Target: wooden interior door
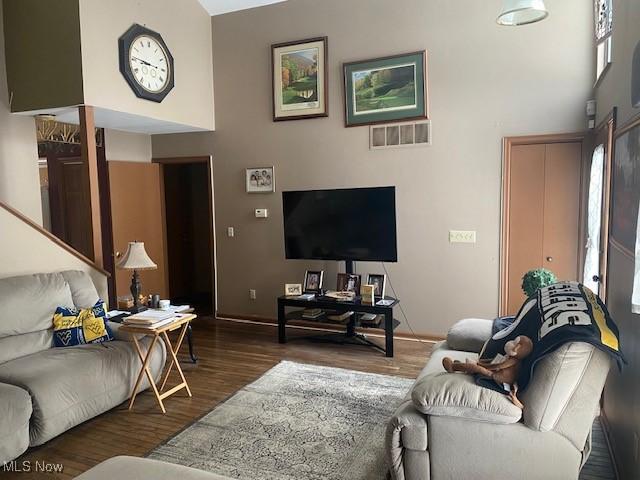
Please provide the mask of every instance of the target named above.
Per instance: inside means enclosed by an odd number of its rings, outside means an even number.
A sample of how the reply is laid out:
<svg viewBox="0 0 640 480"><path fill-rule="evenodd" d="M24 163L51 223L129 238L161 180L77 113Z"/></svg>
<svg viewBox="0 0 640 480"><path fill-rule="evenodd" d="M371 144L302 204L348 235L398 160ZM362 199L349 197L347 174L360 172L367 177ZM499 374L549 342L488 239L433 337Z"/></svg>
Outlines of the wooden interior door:
<svg viewBox="0 0 640 480"><path fill-rule="evenodd" d="M143 294L158 293L163 298L168 298L165 238L163 216L163 196L159 165L150 163L110 161L108 163L113 234L114 256L125 254L129 241L141 241L145 243L145 249L150 258L158 265L158 270L148 270L140 272ZM132 271L116 269L115 280L117 296L129 295Z"/></svg>
<svg viewBox="0 0 640 480"><path fill-rule="evenodd" d="M528 144L526 139L519 139L518 144L505 144L505 176L503 226L503 261L501 314L515 314L526 299L521 289L522 277L527 271L537 268L546 268L554 272L559 280L578 280L580 241L582 141L536 141Z"/></svg>
<svg viewBox="0 0 640 480"><path fill-rule="evenodd" d="M511 152L509 210L509 243L508 266L507 303L509 313L515 313L526 298L521 289L522 275L529 270L540 267L543 254L544 222L544 212L543 208L545 193L544 185L545 179L545 145L516 145Z"/></svg>
<svg viewBox="0 0 640 480"><path fill-rule="evenodd" d="M545 170L544 230L542 267L546 268L554 272L559 280L578 280L580 216L582 148L581 143L556 143L546 145Z"/></svg>
<svg viewBox="0 0 640 480"><path fill-rule="evenodd" d="M88 258L94 260L89 181L88 167L82 157L81 149L79 144L54 141L40 141L38 145L39 156L42 160L46 159L46 167L48 188L49 226L51 233Z"/></svg>
<svg viewBox="0 0 640 480"><path fill-rule="evenodd" d="M50 185L50 208L52 233L79 252L93 260L93 236L91 218L91 206L89 196L89 181L87 165L80 156L51 156L48 160L48 166Z"/></svg>

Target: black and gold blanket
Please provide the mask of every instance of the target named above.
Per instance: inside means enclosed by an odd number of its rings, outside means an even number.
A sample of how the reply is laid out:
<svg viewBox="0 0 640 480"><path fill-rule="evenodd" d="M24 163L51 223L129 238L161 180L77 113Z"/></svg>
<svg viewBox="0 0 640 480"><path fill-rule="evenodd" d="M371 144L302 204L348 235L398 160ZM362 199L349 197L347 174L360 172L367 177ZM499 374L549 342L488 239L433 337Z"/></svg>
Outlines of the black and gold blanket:
<svg viewBox="0 0 640 480"><path fill-rule="evenodd" d="M521 390L526 388L536 364L543 357L566 343L573 342L584 342L589 343L609 354L615 359L620 369L625 361L620 348L620 342L618 329L600 298L585 286L576 282L561 282L541 289L524 303L511 325L495 334L485 345L480 355L481 360L492 360L498 355L504 355L504 344L522 334L533 341L533 351L522 363L517 384ZM501 391L503 387L482 379L478 379L481 385Z"/></svg>

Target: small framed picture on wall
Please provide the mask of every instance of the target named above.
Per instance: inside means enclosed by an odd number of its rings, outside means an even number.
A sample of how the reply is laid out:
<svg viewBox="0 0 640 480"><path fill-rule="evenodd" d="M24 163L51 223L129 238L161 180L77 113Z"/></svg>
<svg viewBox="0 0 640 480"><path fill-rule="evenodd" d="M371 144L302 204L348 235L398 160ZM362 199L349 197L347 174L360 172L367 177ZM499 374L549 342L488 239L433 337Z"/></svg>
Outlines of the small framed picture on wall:
<svg viewBox="0 0 640 480"><path fill-rule="evenodd" d="M374 285L374 296L377 298L384 298L385 294L386 286L386 274L369 274L367 280L367 285Z"/></svg>
<svg viewBox="0 0 640 480"><path fill-rule="evenodd" d="M304 293L320 293L322 289L323 283L323 279L324 271L306 271L304 283Z"/></svg>
<svg viewBox="0 0 640 480"><path fill-rule="evenodd" d="M245 172L246 188L246 193L271 193L275 192L275 177L274 166L268 167L259 167L247 168Z"/></svg>

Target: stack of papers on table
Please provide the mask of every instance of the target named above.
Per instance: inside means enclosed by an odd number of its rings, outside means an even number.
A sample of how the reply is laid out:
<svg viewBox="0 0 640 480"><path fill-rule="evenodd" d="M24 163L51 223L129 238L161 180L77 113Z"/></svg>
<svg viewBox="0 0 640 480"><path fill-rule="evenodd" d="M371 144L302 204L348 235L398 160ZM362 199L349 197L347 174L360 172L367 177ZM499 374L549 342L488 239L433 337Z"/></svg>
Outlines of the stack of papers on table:
<svg viewBox="0 0 640 480"><path fill-rule="evenodd" d="M167 312L180 313L190 309L190 305L171 305L167 308L161 309L158 310L165 312Z"/></svg>
<svg viewBox="0 0 640 480"><path fill-rule="evenodd" d="M176 320L176 314L171 311L147 310L128 317L124 320L124 324L153 328L168 324Z"/></svg>

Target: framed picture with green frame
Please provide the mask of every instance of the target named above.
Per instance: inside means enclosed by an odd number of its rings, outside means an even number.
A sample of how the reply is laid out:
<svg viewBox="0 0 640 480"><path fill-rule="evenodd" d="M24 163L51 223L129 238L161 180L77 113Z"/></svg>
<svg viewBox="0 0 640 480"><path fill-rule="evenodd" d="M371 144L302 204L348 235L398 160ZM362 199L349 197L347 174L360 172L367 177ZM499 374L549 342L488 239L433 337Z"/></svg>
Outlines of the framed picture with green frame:
<svg viewBox="0 0 640 480"><path fill-rule="evenodd" d="M415 119L428 119L428 98L427 51L421 51L405 54L346 63L343 65L345 102L345 126L349 127Z"/></svg>

